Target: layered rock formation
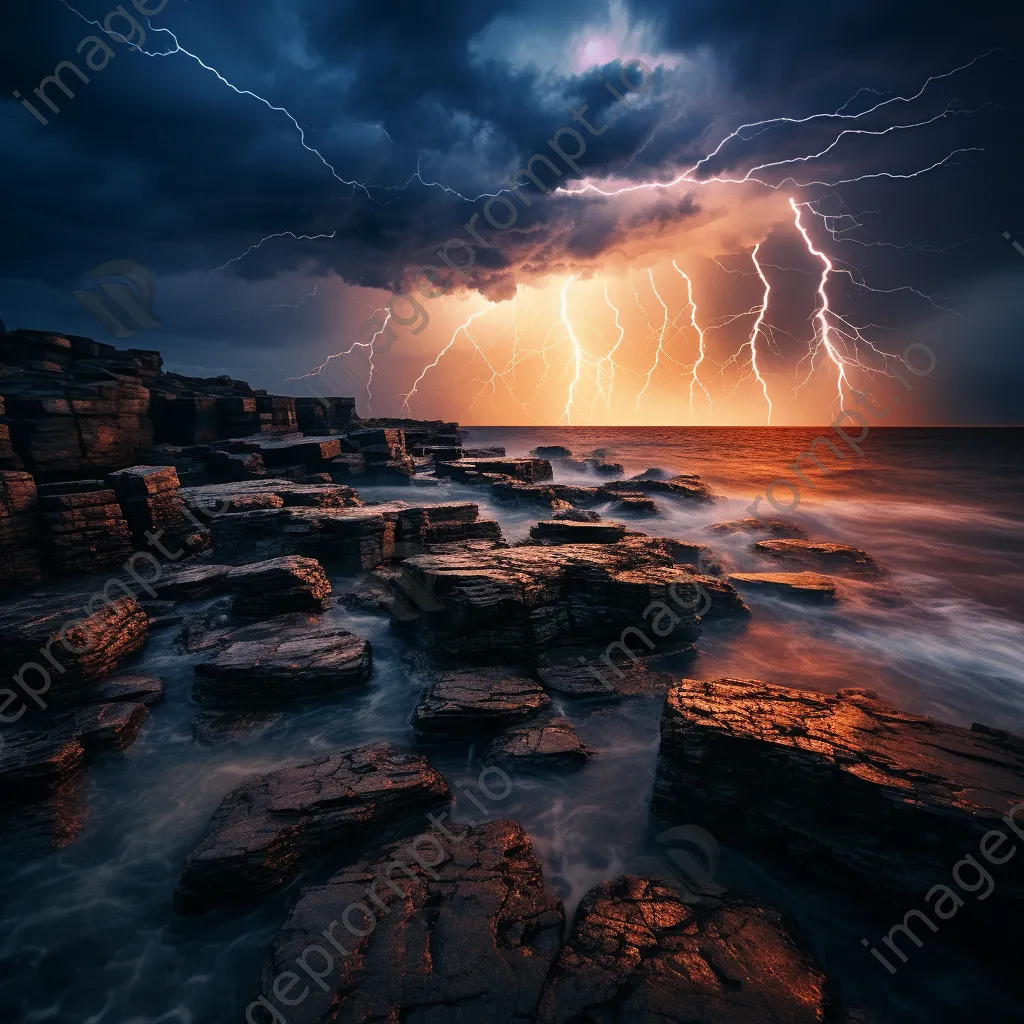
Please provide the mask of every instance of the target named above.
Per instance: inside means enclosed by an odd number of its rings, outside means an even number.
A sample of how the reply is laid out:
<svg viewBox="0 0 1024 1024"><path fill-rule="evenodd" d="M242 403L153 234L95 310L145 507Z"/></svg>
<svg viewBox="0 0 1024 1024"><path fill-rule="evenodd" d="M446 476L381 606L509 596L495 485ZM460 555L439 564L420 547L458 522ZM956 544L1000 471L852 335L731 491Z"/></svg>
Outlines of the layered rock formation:
<svg viewBox="0 0 1024 1024"><path fill-rule="evenodd" d="M708 615L744 614L747 610L731 585L677 565L661 541L644 537L632 537L618 543L585 545L530 546L446 555L421 555L408 559L397 586L435 594L439 609L427 610L413 621L426 645L447 655L466 655L498 662L527 662L545 649L574 644L606 644L620 639L642 653L679 649L691 643L699 633L698 613L705 593L711 602Z"/></svg>
<svg viewBox="0 0 1024 1024"><path fill-rule="evenodd" d="M516 822L502 821L449 833L453 839L430 833L418 859L410 844L395 844L335 874L326 884L304 890L275 939L268 959L260 972L251 1020L270 1021L268 1006L294 1024L319 1024L324 1021L420 1021L432 1024L506 1024L529 1021L557 950L564 922L563 904L544 883L542 868L527 835ZM309 985L307 995L282 1009L282 983L304 955L323 982ZM326 931L343 943L344 955L323 936ZM352 912L364 906L373 918Z"/></svg>
<svg viewBox="0 0 1024 1024"><path fill-rule="evenodd" d="M131 533L113 490L104 489L101 480L88 480L65 484L44 484L39 487L40 506L45 529L42 546L45 562L51 574L57 576L71 576L126 562L133 550Z"/></svg>
<svg viewBox="0 0 1024 1024"><path fill-rule="evenodd" d="M570 721L562 717L554 717L548 721L533 725L529 724L509 729L491 743L484 758L485 762L517 766L544 767L583 764L594 752L580 741Z"/></svg>
<svg viewBox="0 0 1024 1024"><path fill-rule="evenodd" d="M288 883L318 857L335 849L342 853L354 842L412 819L448 801L450 795L445 781L423 758L399 752L383 742L326 756L312 762L252 777L226 796L211 820L207 836L188 858L174 899L178 911L191 914L221 906L250 904Z"/></svg>

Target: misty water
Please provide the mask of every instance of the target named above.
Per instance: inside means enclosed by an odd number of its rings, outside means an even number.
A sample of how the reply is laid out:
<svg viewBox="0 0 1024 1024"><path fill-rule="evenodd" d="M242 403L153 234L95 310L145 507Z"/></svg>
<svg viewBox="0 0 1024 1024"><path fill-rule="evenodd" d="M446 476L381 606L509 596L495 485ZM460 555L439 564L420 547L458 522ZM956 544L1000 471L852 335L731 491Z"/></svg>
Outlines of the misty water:
<svg viewBox="0 0 1024 1024"><path fill-rule="evenodd" d="M240 1022L266 949L299 888L368 848L353 847L248 913L178 917L170 900L186 855L197 845L220 799L244 777L380 738L427 754L456 792L476 787L484 741L421 743L409 723L425 679L403 658L409 648L381 614L352 611L339 603L324 615L373 642L373 679L341 696L291 708L241 741L199 744L189 723L200 709L189 697L196 657L178 653L175 628L156 633L125 669L162 677L167 692L132 749L93 764L80 790L58 808L54 841L13 820L0 842L0 1002L6 1020L76 1024ZM727 675L825 691L868 686L899 707L969 727L974 721L1024 733L1024 518L1021 432L989 430L876 430L840 463L826 453L831 473L806 465L800 505L791 514L813 538L847 542L866 549L887 569L894 600L880 601L870 586L853 587L838 606L820 609L751 593L749 623L705 625L696 655L661 661L658 667L699 678ZM610 704L554 698L595 755L582 769L518 774L507 798L485 802L490 818L513 817L523 824L570 915L588 887L626 871L650 871L662 855L656 836L666 825L649 816L663 697L655 693ZM891 922L867 918L858 892L825 895L777 876L726 847L718 879L791 911L816 954L847 997L860 997L886 1021L1019 1020L985 967L938 933L894 979L868 957L859 940L886 930ZM810 446L818 430L532 429L472 428L466 445L504 444L510 454L525 454L537 444L564 444L580 456L598 450L631 473L652 467L702 474L723 500L698 507L656 495L665 517L635 522L646 533L708 543L731 570L760 569L749 536L709 533L710 524L746 515L745 507ZM491 504L483 489L446 483L434 488L360 487L364 500L474 500L512 542L525 537L538 512ZM459 796L456 821L482 820L479 807ZM556 470L556 480L593 483L595 478Z"/></svg>

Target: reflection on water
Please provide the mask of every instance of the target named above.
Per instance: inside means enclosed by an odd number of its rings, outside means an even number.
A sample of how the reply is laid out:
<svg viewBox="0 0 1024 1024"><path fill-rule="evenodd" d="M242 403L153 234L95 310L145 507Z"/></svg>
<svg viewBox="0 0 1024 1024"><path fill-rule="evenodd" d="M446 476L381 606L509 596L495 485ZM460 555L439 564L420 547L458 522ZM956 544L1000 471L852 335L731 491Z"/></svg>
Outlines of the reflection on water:
<svg viewBox="0 0 1024 1024"><path fill-rule="evenodd" d="M38 843L39 820L9 822L0 849L0 1005L13 1022L226 1022L241 1019L261 957L296 892L297 884L249 914L176 919L170 897L185 856L195 846L220 798L247 774L298 762L326 751L381 738L412 748L411 717L422 683L383 618L336 606L326 616L374 642L374 678L342 697L289 710L240 741L196 742L191 722L198 710L189 697L195 658L175 652L172 631L156 634L131 668L164 678L168 691L130 752L94 764L84 782L53 803L47 827L56 847ZM751 677L820 690L866 685L906 709L969 725L973 720L1024 732L1024 534L1022 527L1020 433L1007 431L876 431L863 443L864 458L849 457L827 476L810 469L796 517L812 537L841 540L865 548L890 571L883 584L866 581L844 586L836 608L809 607L757 594L746 597L755 614L744 624L708 625L694 655L665 665L678 675ZM522 821L570 913L589 886L663 855L654 838L663 827L647 813L657 752L661 697L655 693L611 705L555 699L596 756L577 771L517 775L512 793L493 812ZM654 533L710 544L732 570L762 569L746 536L710 533L711 523L736 517L814 439L816 430L509 430L474 428L471 445L503 444L515 455L541 444L565 444L580 455L601 447L631 472L654 466L703 474L725 499L713 507L689 508L658 497L666 516L637 526ZM982 968L938 938L893 982L863 956L859 940L878 926L860 919L863 901L808 893L725 849L721 879L791 909L845 992L863 995L885 1022L977 1019L979 994L992 990ZM489 503L477 489L447 483L432 489L365 488L367 500L471 498L501 522L510 539L523 539L538 513ZM483 740L422 747L451 782L477 779ZM469 804L456 810L456 821L480 816ZM584 481L584 474L559 474L561 480Z"/></svg>

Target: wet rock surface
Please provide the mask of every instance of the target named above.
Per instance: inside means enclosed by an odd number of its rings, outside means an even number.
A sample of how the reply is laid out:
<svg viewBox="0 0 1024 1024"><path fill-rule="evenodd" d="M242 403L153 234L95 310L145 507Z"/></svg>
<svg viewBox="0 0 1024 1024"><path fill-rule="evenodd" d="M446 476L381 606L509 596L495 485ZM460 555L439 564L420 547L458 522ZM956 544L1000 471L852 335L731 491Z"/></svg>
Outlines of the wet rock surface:
<svg viewBox="0 0 1024 1024"><path fill-rule="evenodd" d="M463 734L482 729L498 729L511 722L527 718L550 704L550 698L536 681L515 669L486 668L454 670L442 673L425 691L415 713L413 725L422 732Z"/></svg>
<svg viewBox="0 0 1024 1024"><path fill-rule="evenodd" d="M626 696L660 692L664 693L674 678L648 666L646 656L650 653L643 644L632 643L625 649L613 644L603 648L594 646L571 646L541 651L536 658L536 675L548 692L575 698L590 698L614 701ZM696 653L695 643L682 642L665 650L659 648L658 653L678 655Z"/></svg>
<svg viewBox="0 0 1024 1024"><path fill-rule="evenodd" d="M811 572L797 573L732 573L727 579L741 591L745 589L764 593L775 596L787 597L813 604L831 604L837 601L837 588L834 580L827 576Z"/></svg>
<svg viewBox="0 0 1024 1024"><path fill-rule="evenodd" d="M755 552L774 559L785 560L813 567L862 575L878 575L882 570L867 552L845 544L809 541L798 538L758 541L754 546Z"/></svg>
<svg viewBox="0 0 1024 1024"><path fill-rule="evenodd" d="M698 610L710 616L744 615L747 610L730 584L679 566L658 539L636 536L614 544L542 546L533 545L469 554L416 556L405 561L406 572L395 585L433 594L441 608L419 615L413 624L426 645L450 655L487 656L492 662L528 660L539 651L566 645L611 642L632 628L632 647L667 650L692 642L699 633ZM710 599L710 608L704 610L702 593Z"/></svg>
<svg viewBox="0 0 1024 1024"><path fill-rule="evenodd" d="M486 752L484 759L487 764L499 763L506 766L553 767L583 764L594 752L580 741L570 721L561 717L556 717L542 723L510 728L492 742Z"/></svg>
<svg viewBox="0 0 1024 1024"><path fill-rule="evenodd" d="M1011 807L1024 799L1024 739L976 726L970 731L893 709L870 690L843 690L829 696L755 681L724 678L706 681L685 679L670 689L663 715L653 810L662 817L701 824L716 835L809 876L871 894L872 901L893 904L901 913L921 900L967 852L977 855L984 834L1002 828L1012 841L1024 832L1002 820ZM985 910L986 946L1019 924L1024 888L1016 878L1001 879L999 906L963 908L958 920Z"/></svg>
<svg viewBox="0 0 1024 1024"><path fill-rule="evenodd" d="M330 694L367 680L372 671L372 648L368 642L340 627L319 624L302 615L288 615L237 629L228 629L215 635L205 645L214 648L207 660L196 664L193 696L200 701L246 704L274 704Z"/></svg>
<svg viewBox="0 0 1024 1024"><path fill-rule="evenodd" d="M808 952L799 946L781 914L759 903L728 894L720 897L688 895L685 899L659 880L628 875L599 885L585 896L577 912L570 935L545 984L534 1019L535 1024L563 1024L567 1021L613 1020L618 1024L820 1024L842 1020L828 1003L825 977Z"/></svg>
<svg viewBox="0 0 1024 1024"><path fill-rule="evenodd" d="M336 874L324 885L304 890L275 939L267 962L259 974L256 995L279 1012L282 1004L275 994L275 981L295 968L296 959L314 944L327 951L327 957L308 956L324 976L323 985L309 985L309 995L286 1013L292 1024L318 1024L329 1019L339 1022L404 1021L426 1024L523 1024L530 1020L547 973L557 952L565 918L561 902L545 884L542 869L528 836L516 822L501 821L452 833L454 840L445 839L429 870L413 860L407 844L399 843ZM339 925L349 906L366 902L369 885L383 904L372 925L348 914L365 937L352 936ZM325 930L341 939L349 957L331 949L322 935ZM265 1008L255 1007L252 1019L261 1023L273 1019Z"/></svg>
<svg viewBox="0 0 1024 1024"><path fill-rule="evenodd" d="M252 904L270 892L287 884L319 856L333 850L343 853L348 844L436 807L450 799L446 782L423 758L397 751L387 742L326 755L309 763L250 777L225 797L211 821L206 837L188 859L174 896L178 912L195 913L221 906Z"/></svg>
<svg viewBox="0 0 1024 1024"><path fill-rule="evenodd" d="M553 474L550 462L540 458L507 458L503 459L462 459L448 463L437 463L434 471L436 476L450 478L464 482L489 482L489 477L506 477L532 484L552 479Z"/></svg>

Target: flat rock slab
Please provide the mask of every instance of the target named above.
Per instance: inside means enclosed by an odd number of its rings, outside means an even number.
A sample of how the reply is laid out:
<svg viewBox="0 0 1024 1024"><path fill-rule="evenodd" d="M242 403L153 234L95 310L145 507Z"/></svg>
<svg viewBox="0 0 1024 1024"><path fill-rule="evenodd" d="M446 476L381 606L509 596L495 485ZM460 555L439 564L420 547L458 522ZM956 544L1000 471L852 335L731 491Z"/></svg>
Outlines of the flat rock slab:
<svg viewBox="0 0 1024 1024"><path fill-rule="evenodd" d="M739 533L768 534L776 538L806 539L806 534L802 527L792 521L783 519L770 519L751 516L740 519L714 524L708 528L714 532L725 533Z"/></svg>
<svg viewBox="0 0 1024 1024"><path fill-rule="evenodd" d="M211 660L197 664L192 694L196 700L250 704L274 704L330 694L369 679L372 669L372 648L369 642L339 627L312 623L305 616L285 616L217 634L213 639L217 646Z"/></svg>
<svg viewBox="0 0 1024 1024"><path fill-rule="evenodd" d="M250 905L291 881L314 860L332 849L341 850L386 827L402 823L417 812L422 815L451 798L446 782L424 758L396 751L389 743L382 742L321 757L312 762L249 778L227 795L213 816L205 839L187 859L175 896L175 907L181 913L195 913L226 905Z"/></svg>
<svg viewBox="0 0 1024 1024"><path fill-rule="evenodd" d="M495 729L530 716L550 704L550 698L536 681L512 669L481 668L457 670L443 673L425 692L415 713L414 726L423 732L464 733L486 728Z"/></svg>
<svg viewBox="0 0 1024 1024"><path fill-rule="evenodd" d="M648 494L624 492L618 494L612 511L617 514L630 514L642 516L662 516L662 509Z"/></svg>
<svg viewBox="0 0 1024 1024"><path fill-rule="evenodd" d="M760 554L777 559L784 559L813 567L864 575L875 575L880 573L881 569L869 554L850 545L826 542L815 542L798 539L774 539L756 542L753 549Z"/></svg>
<svg viewBox="0 0 1024 1024"><path fill-rule="evenodd" d="M816 604L829 604L837 602L837 588L834 580L827 576L811 572L797 573L734 573L729 575L728 580L740 590L748 589Z"/></svg>
<svg viewBox="0 0 1024 1024"><path fill-rule="evenodd" d="M534 726L522 726L509 729L491 743L484 758L485 762L519 766L577 765L584 763L594 752L580 741L569 719L560 717Z"/></svg>
<svg viewBox="0 0 1024 1024"><path fill-rule="evenodd" d="M453 840L430 831L431 845L421 844L422 859L434 865L428 869L415 860L408 844L396 844L334 875L326 884L304 890L275 939L258 981L256 997L264 1001L262 1010L250 1004L254 1020L271 1019L266 1006L291 1024L405 1021L418 1024L520 1024L530 1020L547 973L557 953L564 922L564 910L558 898L545 884L541 865L524 830L515 822L500 821L472 829L449 830ZM275 994L275 987L292 1000L284 986L299 957L312 948L306 960L322 978L322 984L309 983L309 995L296 1006L286 1006ZM355 937L341 923L349 908L360 904L376 909L372 921L349 910L347 920L365 936ZM322 936L328 930L349 955L343 955Z"/></svg>
<svg viewBox="0 0 1024 1024"><path fill-rule="evenodd" d="M536 483L553 479L553 474L550 462L539 458L505 458L503 459L463 459L447 463L440 462L435 465L434 474L439 477L449 477L460 480L481 474L506 476L529 483Z"/></svg>
<svg viewBox="0 0 1024 1024"><path fill-rule="evenodd" d="M844 1019L832 1013L825 976L809 954L798 945L781 914L757 902L730 895L682 897L657 879L625 876L598 884L581 901L569 938L546 982L533 1021L537 1024L612 1020L620 1024L819 1024Z"/></svg>
<svg viewBox="0 0 1024 1024"><path fill-rule="evenodd" d="M732 841L763 856L858 893L858 898L893 904L902 915L908 907L921 907L924 894L939 882L949 882L952 867L968 853L978 857L983 835L1001 829L1012 843L1024 836L1024 815L1018 814L1016 827L1002 820L1009 810L1024 799L1024 739L975 725L971 731L895 710L869 690L842 690L830 696L756 681L723 678L707 681L685 679L670 689L664 710L653 809L658 816L704 825L723 841ZM957 917L982 916L989 933L984 945L1019 928L1024 892L1018 873L999 879L999 899L982 904L969 899Z"/></svg>
<svg viewBox="0 0 1024 1024"><path fill-rule="evenodd" d="M530 529L530 538L539 543L556 544L590 544L613 543L620 541L627 535L627 528L624 524L606 521L590 522L579 522L571 520L541 521Z"/></svg>

